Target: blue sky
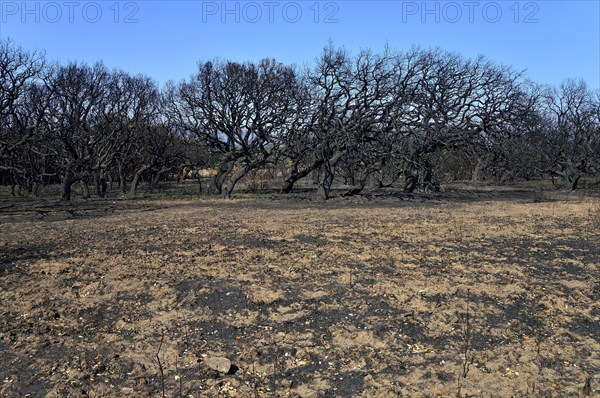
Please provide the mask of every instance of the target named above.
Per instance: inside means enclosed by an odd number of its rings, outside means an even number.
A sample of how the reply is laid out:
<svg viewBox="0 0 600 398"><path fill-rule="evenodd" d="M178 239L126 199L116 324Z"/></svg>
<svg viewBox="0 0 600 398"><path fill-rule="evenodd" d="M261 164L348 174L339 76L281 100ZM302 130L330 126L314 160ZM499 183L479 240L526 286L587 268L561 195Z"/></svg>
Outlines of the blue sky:
<svg viewBox="0 0 600 398"><path fill-rule="evenodd" d="M378 1L282 1L276 0L254 1L162 1L156 0L122 1L110 0L4 1L0 2L0 38L8 37L25 48L46 50L49 59L62 62L103 60L108 66L151 76L161 83L187 78L195 71L197 61L217 58L241 61L254 61L270 56L282 62L301 66L314 60L329 40L353 53L362 48L380 50L387 44L393 49L408 50L413 46L438 47L472 57L482 54L497 63L510 65L519 70L527 69L527 77L540 83L557 84L569 77L583 78L591 88L600 88L600 1L398 1L394 0Z"/></svg>

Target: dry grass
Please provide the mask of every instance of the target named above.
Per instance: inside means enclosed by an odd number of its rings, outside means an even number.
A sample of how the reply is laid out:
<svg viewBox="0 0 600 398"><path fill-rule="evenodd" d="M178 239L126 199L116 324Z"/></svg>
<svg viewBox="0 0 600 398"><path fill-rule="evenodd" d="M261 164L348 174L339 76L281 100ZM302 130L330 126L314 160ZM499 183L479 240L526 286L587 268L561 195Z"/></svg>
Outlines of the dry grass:
<svg viewBox="0 0 600 398"><path fill-rule="evenodd" d="M185 201L128 201L26 212L21 209L1 213L0 334L0 395L10 397L28 393L34 396L162 396L162 381L169 396L358 396L580 396L587 379L600 372L600 244L600 204L597 199L555 195L540 201L531 194L404 201L395 198L351 201L339 200L321 204L283 200ZM233 375L220 375L204 366L203 358L213 355L226 356L240 369ZM164 332L159 352L165 380L155 357Z"/></svg>

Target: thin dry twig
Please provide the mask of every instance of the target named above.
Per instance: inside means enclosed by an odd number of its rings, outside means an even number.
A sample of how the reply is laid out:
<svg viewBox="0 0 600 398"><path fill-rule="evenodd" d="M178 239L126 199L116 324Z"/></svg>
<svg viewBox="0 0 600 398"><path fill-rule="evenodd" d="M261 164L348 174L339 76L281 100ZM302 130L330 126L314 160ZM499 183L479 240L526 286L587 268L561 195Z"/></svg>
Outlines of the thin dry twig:
<svg viewBox="0 0 600 398"><path fill-rule="evenodd" d="M161 378L162 394L162 398L166 398L164 371L161 360L159 355L163 344L164 338L164 329L161 333L161 338L158 349L156 353L156 357L159 367Z"/></svg>

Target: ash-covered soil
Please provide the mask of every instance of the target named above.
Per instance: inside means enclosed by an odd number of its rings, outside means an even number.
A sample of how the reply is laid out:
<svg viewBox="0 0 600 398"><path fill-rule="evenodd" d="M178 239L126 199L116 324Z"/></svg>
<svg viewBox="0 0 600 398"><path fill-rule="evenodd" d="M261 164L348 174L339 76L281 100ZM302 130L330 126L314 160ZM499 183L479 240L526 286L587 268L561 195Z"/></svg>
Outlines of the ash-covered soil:
<svg viewBox="0 0 600 398"><path fill-rule="evenodd" d="M600 201L589 198L564 198L536 203L531 194L508 197L444 197L428 200L392 198L335 200L326 203L292 200L99 201L69 205L4 205L0 212L0 397L163 397L255 397L448 397L572 397L600 395ZM206 366L212 357L226 357L234 364L226 375Z"/></svg>

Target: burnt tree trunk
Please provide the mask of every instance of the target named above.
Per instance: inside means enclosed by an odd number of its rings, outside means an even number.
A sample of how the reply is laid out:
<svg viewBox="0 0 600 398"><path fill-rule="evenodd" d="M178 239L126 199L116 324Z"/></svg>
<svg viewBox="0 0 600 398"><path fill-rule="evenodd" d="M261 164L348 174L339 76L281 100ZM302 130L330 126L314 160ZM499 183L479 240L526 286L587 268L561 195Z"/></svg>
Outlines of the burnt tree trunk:
<svg viewBox="0 0 600 398"><path fill-rule="evenodd" d="M223 162L220 166L217 174L214 178L212 183L209 189L209 194L222 194L223 190L223 184L224 184L228 174L232 171L235 164L235 159L230 159Z"/></svg>
<svg viewBox="0 0 600 398"><path fill-rule="evenodd" d="M151 168L151 166L149 165L144 165L135 173L130 187L129 194L130 197L135 198L137 195L137 188L141 177L143 173L147 170Z"/></svg>
<svg viewBox="0 0 600 398"><path fill-rule="evenodd" d="M471 179L472 182L477 182L482 180L482 173L485 167L484 160L479 158L472 172Z"/></svg>
<svg viewBox="0 0 600 398"><path fill-rule="evenodd" d="M317 194L318 197L323 200L327 200L331 198L331 191L333 183L335 176L335 170L336 166L343 157L343 152L337 152L330 158L324 162L323 172L323 176L318 189ZM325 155L324 158L328 158Z"/></svg>
<svg viewBox="0 0 600 398"><path fill-rule="evenodd" d="M301 170L298 170L298 166L296 163L292 168L292 172L290 176L285 181L283 186L281 190L282 193L290 193L293 189L296 182L307 176L312 172L318 168L321 167L324 162L324 159L319 159L311 164L311 165Z"/></svg>
<svg viewBox="0 0 600 398"><path fill-rule="evenodd" d="M413 193L416 189L417 188L419 179L418 176L413 174L410 174L406 176L406 180L405 184L404 189L403 188L404 193Z"/></svg>
<svg viewBox="0 0 600 398"><path fill-rule="evenodd" d="M126 194L127 193L126 180L124 172L124 168L122 164L119 164L118 169L119 184L121 192L124 194Z"/></svg>
<svg viewBox="0 0 600 398"><path fill-rule="evenodd" d="M62 186L61 201L71 201L72 197L72 186L75 182L79 181L78 180L72 171L68 170L65 174L65 175L63 179Z"/></svg>
<svg viewBox="0 0 600 398"><path fill-rule="evenodd" d="M246 165L240 168L228 179L224 189L222 190L222 194L223 198L227 199L231 199L231 194L239 180L247 174L252 168L250 165Z"/></svg>
<svg viewBox="0 0 600 398"><path fill-rule="evenodd" d="M95 175L95 178L96 192L99 197L104 198L106 195L107 190L108 186L106 179L103 172L100 172Z"/></svg>
<svg viewBox="0 0 600 398"><path fill-rule="evenodd" d="M571 191L575 191L577 189L579 181L580 181L581 175L577 174L578 175L573 176L571 180Z"/></svg>
<svg viewBox="0 0 600 398"><path fill-rule="evenodd" d="M228 180L225 188L223 191L223 197L230 200L231 194L236 184L247 174L251 171L257 169L266 164L269 155L263 154L260 158L250 163L246 163L243 167L239 168Z"/></svg>
<svg viewBox="0 0 600 398"><path fill-rule="evenodd" d="M91 197L89 187L87 183L83 178L81 181L80 179L80 184L82 191L82 197L85 199L89 199Z"/></svg>
<svg viewBox="0 0 600 398"><path fill-rule="evenodd" d="M168 172L174 169L170 168L163 168L159 171L158 171L152 180L150 184L150 191L153 192L157 185L160 181L163 175Z"/></svg>

